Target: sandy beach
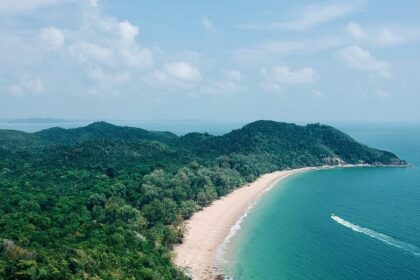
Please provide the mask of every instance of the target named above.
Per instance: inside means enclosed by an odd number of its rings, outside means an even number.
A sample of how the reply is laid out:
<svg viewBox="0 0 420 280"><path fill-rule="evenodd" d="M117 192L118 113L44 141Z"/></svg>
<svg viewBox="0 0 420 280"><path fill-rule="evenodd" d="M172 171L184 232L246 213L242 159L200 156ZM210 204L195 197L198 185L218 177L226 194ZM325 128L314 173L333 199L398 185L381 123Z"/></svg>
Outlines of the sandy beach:
<svg viewBox="0 0 420 280"><path fill-rule="evenodd" d="M237 189L231 193L214 202L209 206L193 215L192 218L185 222L186 232L182 243L174 248L175 255L174 263L183 269L195 280L214 279L215 275L215 255L219 247L230 233L231 229L236 223L246 212L249 207L257 202L261 195L279 181L292 174L314 169L316 168L303 168L299 169L279 171L263 175L254 182Z"/></svg>

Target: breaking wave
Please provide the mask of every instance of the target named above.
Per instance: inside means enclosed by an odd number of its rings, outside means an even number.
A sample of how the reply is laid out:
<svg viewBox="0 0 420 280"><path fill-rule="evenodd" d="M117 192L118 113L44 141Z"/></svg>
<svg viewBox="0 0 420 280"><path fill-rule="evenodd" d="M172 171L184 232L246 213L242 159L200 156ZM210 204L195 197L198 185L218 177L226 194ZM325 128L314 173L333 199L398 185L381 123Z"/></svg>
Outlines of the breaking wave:
<svg viewBox="0 0 420 280"><path fill-rule="evenodd" d="M420 258L420 249L416 246L412 244L405 242L384 234L375 231L368 228L363 227L354 224L339 217L334 214L331 214L331 219L340 224L352 230L369 236L373 238L381 241L389 245L403 250L411 253Z"/></svg>

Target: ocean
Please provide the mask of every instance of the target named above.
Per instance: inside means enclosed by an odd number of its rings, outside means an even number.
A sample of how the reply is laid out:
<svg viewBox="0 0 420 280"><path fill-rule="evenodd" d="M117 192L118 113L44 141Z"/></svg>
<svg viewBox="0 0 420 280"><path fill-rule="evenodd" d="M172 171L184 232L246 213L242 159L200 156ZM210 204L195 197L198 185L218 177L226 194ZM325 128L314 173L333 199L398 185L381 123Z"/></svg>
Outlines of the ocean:
<svg viewBox="0 0 420 280"><path fill-rule="evenodd" d="M407 168L349 168L315 171L294 175L278 183L279 185L263 196L261 200L241 223L241 228L229 242L223 256L222 272L234 279L335 279L420 279L420 126L412 125L389 126L385 125L338 125L337 127L348 133L356 139L371 146L392 151L414 166Z"/></svg>

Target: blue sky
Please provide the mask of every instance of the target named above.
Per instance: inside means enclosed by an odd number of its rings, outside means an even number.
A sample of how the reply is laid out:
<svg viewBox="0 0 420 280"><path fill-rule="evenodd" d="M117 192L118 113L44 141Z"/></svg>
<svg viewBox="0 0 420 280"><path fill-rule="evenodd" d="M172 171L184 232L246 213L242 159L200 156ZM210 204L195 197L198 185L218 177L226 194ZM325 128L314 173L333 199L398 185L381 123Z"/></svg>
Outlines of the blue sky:
<svg viewBox="0 0 420 280"><path fill-rule="evenodd" d="M76 119L165 120L196 119L207 120L248 121L259 119L305 122L420 122L420 32L420 1L406 1L397 4L393 1L195 1L27 0L23 1L0 0L0 118L50 117Z"/></svg>

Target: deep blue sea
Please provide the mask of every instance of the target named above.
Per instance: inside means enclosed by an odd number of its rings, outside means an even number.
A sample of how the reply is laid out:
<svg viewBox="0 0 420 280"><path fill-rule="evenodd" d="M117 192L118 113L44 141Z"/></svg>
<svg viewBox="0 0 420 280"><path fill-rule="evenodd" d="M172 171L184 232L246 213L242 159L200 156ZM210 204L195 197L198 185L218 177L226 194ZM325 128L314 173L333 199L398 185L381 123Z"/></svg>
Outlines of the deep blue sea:
<svg viewBox="0 0 420 280"><path fill-rule="evenodd" d="M283 181L264 196L241 224L241 228L230 242L224 256L226 262L224 271L235 279L367 279L420 279L420 126L412 125L389 126L385 125L336 125L358 140L371 146L392 151L415 166L408 168L351 168L308 172L292 176Z"/></svg>

